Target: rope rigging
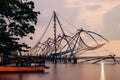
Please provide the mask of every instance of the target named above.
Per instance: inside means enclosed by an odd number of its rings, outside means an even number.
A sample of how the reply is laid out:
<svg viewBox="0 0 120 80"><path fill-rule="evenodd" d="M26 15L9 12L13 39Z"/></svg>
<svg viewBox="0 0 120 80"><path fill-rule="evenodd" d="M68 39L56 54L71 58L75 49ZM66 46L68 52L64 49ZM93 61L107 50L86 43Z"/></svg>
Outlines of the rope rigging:
<svg viewBox="0 0 120 80"><path fill-rule="evenodd" d="M106 44L99 44L96 39L91 35L94 34L100 37L106 41L109 42L107 39L96 33L95 32L83 30L82 28L79 30L77 30L77 34L76 32L73 36L66 35L63 28L62 27L62 26L57 16L58 16L62 17L57 13L57 15L55 11L54 11L49 23L48 24L45 30L40 38L37 43L29 52L30 55L47 55L51 56L52 55L63 56L68 54L73 55L77 54L80 51L84 51L82 52L87 51L97 49L105 45ZM54 31L54 38L49 38L45 41L42 44L41 41L45 35L53 19L54 23L54 27L53 25ZM95 46L91 46L87 45L81 36L81 33L83 32L90 36L97 45ZM57 35L56 26L57 22L59 26L62 33L61 34L63 35ZM71 26L75 28L77 28L72 25ZM62 18L64 19L63 16ZM67 22L69 23L68 20Z"/></svg>

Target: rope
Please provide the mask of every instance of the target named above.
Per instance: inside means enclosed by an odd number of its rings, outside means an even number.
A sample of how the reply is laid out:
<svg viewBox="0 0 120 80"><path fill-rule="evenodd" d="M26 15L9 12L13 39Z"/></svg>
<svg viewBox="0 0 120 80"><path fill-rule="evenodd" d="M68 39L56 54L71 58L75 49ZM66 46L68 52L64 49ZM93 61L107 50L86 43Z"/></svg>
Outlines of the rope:
<svg viewBox="0 0 120 80"><path fill-rule="evenodd" d="M33 53L33 51L37 46L38 44L39 46L40 42L44 36L48 29L52 20L53 16L52 14L52 16L49 23L48 23L47 27L40 38L37 42L31 49L31 50L28 52Z"/></svg>
<svg viewBox="0 0 120 80"><path fill-rule="evenodd" d="M48 23L47 27L40 38L38 42L40 42L44 36L48 29L52 20L53 16L52 14L52 16L49 23Z"/></svg>
<svg viewBox="0 0 120 80"><path fill-rule="evenodd" d="M57 13L56 14L60 17L66 22L72 26L70 27L74 27L72 28L77 29L77 27L76 27L71 23L63 17Z"/></svg>
<svg viewBox="0 0 120 80"><path fill-rule="evenodd" d="M113 55L114 55L114 53L104 47L102 48L105 49L105 50Z"/></svg>

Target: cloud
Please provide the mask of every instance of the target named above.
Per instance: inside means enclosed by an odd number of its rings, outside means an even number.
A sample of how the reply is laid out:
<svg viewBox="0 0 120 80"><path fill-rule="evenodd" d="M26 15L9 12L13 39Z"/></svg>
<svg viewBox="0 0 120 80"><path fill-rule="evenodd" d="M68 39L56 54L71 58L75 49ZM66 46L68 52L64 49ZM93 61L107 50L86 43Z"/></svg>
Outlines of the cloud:
<svg viewBox="0 0 120 80"><path fill-rule="evenodd" d="M119 36L120 32L120 28L119 30L120 22L120 5L119 5L115 7L110 10L104 14L103 23L104 27L105 25L104 29L104 33L111 39L120 39L120 34Z"/></svg>
<svg viewBox="0 0 120 80"><path fill-rule="evenodd" d="M119 36L120 25L119 23L120 19L119 18L120 10L118 5L120 4L120 0L33 0L35 3L35 10L40 11L41 13L38 18L38 22L36 26L36 31L34 35L34 39L31 41L27 41L27 39L24 40L28 42L29 42L34 45L40 37L47 26L52 15L53 11L54 10L66 19L72 24L79 28L83 27L85 29L92 31L94 31L101 34L107 38L112 39L120 39ZM76 30L74 30L68 25L67 25L63 27L72 31L69 32L73 32ZM64 25L64 23L60 23L63 25ZM51 35L50 31L49 32Z"/></svg>
<svg viewBox="0 0 120 80"><path fill-rule="evenodd" d="M99 5L89 5L87 6L86 7L87 10L91 10L94 11L99 9L100 8L102 7Z"/></svg>

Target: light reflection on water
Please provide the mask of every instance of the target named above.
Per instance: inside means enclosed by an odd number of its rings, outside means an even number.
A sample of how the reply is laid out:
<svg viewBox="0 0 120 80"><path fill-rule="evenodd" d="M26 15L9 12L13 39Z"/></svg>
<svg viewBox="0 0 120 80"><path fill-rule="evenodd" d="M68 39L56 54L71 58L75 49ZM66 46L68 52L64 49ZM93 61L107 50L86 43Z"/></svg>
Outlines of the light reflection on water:
<svg viewBox="0 0 120 80"><path fill-rule="evenodd" d="M100 80L105 80L105 75L104 66L104 62L101 62L101 76Z"/></svg>
<svg viewBox="0 0 120 80"><path fill-rule="evenodd" d="M120 71L120 64L114 65L110 64L110 65L104 63L94 64L85 63L81 64L80 63L78 64L56 64L58 65L52 64L48 64L49 67L50 65L50 69L46 70L45 69L45 73L21 73L11 74L13 73L9 74L4 74L0 73L0 80L120 80L120 75L119 77Z"/></svg>

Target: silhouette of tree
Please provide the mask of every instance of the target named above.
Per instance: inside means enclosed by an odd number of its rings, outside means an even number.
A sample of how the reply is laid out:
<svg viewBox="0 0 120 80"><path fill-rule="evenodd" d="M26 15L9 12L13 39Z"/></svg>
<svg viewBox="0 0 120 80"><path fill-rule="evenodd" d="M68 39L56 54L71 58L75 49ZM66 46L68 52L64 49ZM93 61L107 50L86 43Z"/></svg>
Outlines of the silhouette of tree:
<svg viewBox="0 0 120 80"><path fill-rule="evenodd" d="M40 13L41 12L34 11L34 3L33 1L21 0L0 0L0 55L1 53L6 54L10 54L12 52L17 51L21 52L24 51L28 51L30 47L27 44L23 43L19 43L19 40L24 37L28 35L29 34L34 34L35 29L34 26L36 25L37 21L37 17ZM31 36L30 39L32 39Z"/></svg>

